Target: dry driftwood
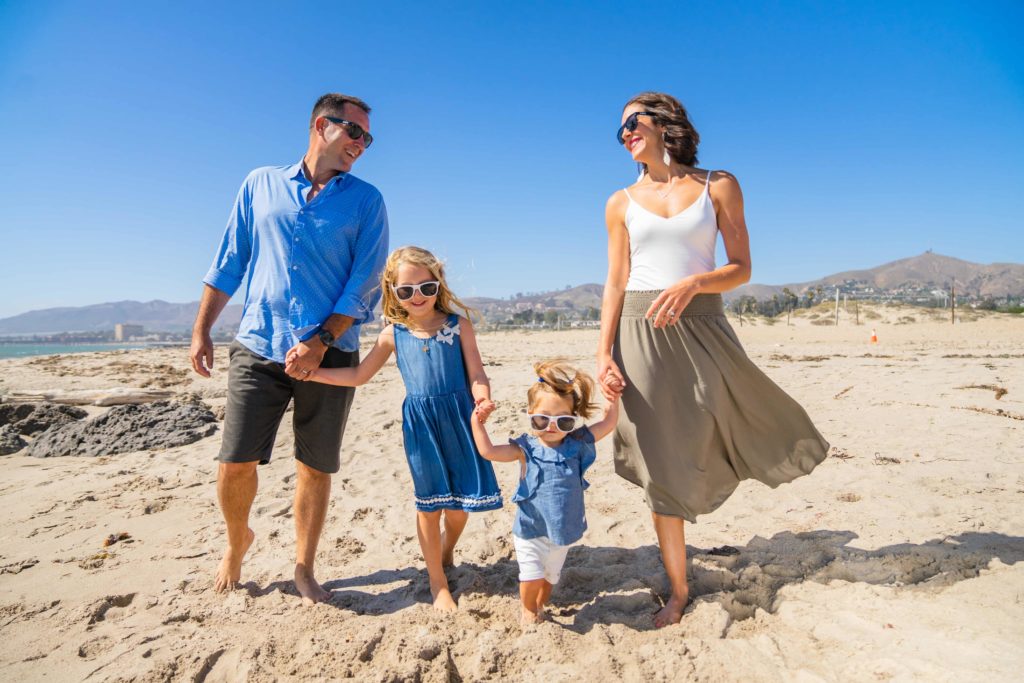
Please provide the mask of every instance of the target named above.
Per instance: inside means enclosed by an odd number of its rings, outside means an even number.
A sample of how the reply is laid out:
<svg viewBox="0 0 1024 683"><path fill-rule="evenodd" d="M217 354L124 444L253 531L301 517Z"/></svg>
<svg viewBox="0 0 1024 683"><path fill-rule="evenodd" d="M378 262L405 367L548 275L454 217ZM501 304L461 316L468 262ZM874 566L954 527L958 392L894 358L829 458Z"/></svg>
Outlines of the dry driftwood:
<svg viewBox="0 0 1024 683"><path fill-rule="evenodd" d="M19 403L44 401L61 404L106 406L148 403L161 400L166 400L172 396L173 392L164 390L131 388L120 387L107 389L35 391L12 391L3 398L5 402Z"/></svg>

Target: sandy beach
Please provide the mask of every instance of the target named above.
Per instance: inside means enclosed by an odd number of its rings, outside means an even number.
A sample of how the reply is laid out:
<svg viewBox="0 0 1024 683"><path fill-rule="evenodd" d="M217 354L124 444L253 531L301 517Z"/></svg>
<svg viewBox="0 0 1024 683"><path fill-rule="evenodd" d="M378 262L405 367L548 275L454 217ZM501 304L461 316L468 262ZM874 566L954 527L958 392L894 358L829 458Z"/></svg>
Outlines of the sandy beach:
<svg viewBox="0 0 1024 683"><path fill-rule="evenodd" d="M1024 655L1024 318L999 315L970 316L961 325L906 309L880 310L857 327L845 313L838 327L816 324L806 314L770 325L733 323L748 353L769 376L802 403L833 447L829 458L810 475L777 489L746 481L718 511L687 527L692 603L679 625L655 631L650 618L668 592L643 495L613 473L610 438L600 444L587 495L588 532L572 550L552 599L552 621L522 631L518 624L517 570L511 540L515 467L496 465L506 507L472 516L448 577L461 609L452 617L433 612L415 533L411 483L401 444L402 383L393 362L357 393L319 553L317 576L332 593L331 602L304 609L293 587L293 436L288 416L278 434L274 461L262 468L251 522L257 536L243 569L243 588L222 596L210 591L225 537L214 490L220 431L189 446L98 457L30 458L22 452L0 458L0 670L5 680L178 680L553 681L578 679L644 681L975 681L1016 680ZM218 346L214 378L207 381L189 372L186 348L54 356L0 361L0 391L163 387L179 396L196 395L218 414L226 395L226 348ZM597 330L482 333L479 341L498 405L490 430L496 439L520 433L533 360L562 355L592 371ZM87 407L96 416L109 408Z"/></svg>

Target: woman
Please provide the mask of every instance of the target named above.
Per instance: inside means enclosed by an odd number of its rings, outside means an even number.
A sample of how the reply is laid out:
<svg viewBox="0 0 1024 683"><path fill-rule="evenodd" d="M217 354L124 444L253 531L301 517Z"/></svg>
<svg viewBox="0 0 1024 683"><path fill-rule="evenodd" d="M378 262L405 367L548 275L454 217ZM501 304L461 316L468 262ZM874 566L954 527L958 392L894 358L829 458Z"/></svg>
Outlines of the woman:
<svg viewBox="0 0 1024 683"><path fill-rule="evenodd" d="M610 396L611 388L623 388L621 417L615 435L616 473L644 489L672 590L671 597L655 616L656 627L678 622L688 601L684 523L718 508L744 478L755 478L773 487L808 473L827 456L828 445L800 406L765 376L747 357L725 317L721 294L749 281L751 265L741 190L733 175L696 168L699 137L682 105L668 94L645 92L627 102L616 139L644 170L635 184L612 195L606 206L609 253L609 267L602 308L597 378ZM716 234L721 233L729 263L715 268Z"/></svg>

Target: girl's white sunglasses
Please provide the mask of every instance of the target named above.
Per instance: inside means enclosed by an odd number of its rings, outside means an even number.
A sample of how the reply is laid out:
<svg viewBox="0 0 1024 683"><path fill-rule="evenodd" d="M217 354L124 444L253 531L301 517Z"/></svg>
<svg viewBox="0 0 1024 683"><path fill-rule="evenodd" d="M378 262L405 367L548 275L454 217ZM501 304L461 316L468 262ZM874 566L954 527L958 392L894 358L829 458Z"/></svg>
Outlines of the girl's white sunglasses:
<svg viewBox="0 0 1024 683"><path fill-rule="evenodd" d="M573 415L568 415L552 416L544 414L530 414L528 415L532 428L538 431L544 431L548 428L549 424L553 422L558 430L564 433L572 432L576 427L577 422L579 418Z"/></svg>
<svg viewBox="0 0 1024 683"><path fill-rule="evenodd" d="M411 299L416 291L420 291L421 295L428 298L437 295L439 288L439 281L429 281L424 283L405 285L392 285L392 289L399 300L404 301Z"/></svg>

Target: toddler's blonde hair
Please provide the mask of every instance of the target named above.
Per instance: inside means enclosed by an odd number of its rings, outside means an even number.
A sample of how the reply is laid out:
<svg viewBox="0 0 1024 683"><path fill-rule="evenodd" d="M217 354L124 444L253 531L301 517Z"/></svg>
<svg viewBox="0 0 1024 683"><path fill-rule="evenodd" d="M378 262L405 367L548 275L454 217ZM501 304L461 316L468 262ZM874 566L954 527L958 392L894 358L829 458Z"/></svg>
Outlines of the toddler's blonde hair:
<svg viewBox="0 0 1024 683"><path fill-rule="evenodd" d="M592 400L594 393L594 381L590 376L567 363L564 359L553 359L535 363L534 370L538 379L528 391L528 406L531 411L542 393L549 393L572 399L572 413L585 419L594 414L596 407Z"/></svg>

